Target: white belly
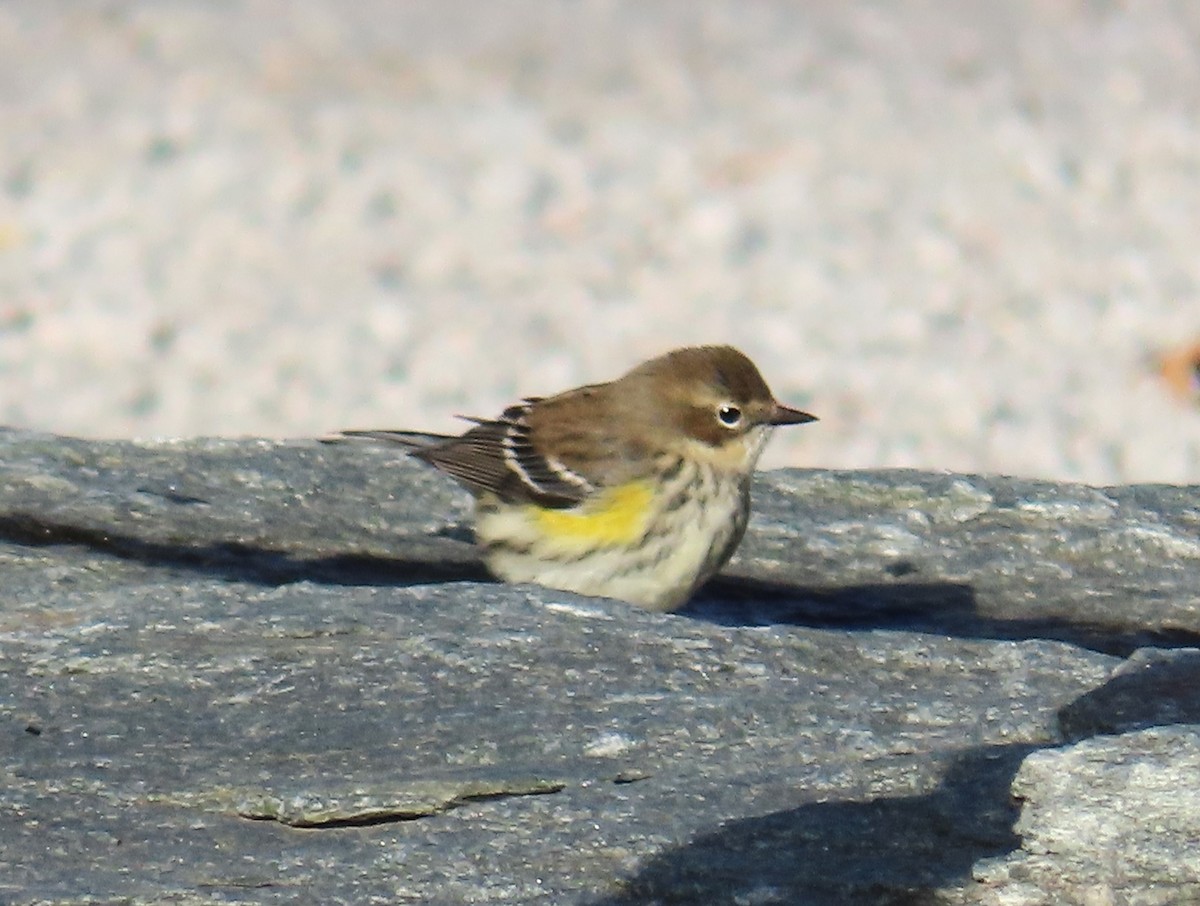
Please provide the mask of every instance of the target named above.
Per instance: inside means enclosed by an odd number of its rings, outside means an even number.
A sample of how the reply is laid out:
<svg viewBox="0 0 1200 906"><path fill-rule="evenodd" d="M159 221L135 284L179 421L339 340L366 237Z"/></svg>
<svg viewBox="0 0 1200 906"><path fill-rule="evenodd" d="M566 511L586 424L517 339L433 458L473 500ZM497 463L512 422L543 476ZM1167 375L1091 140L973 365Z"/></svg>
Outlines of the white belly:
<svg viewBox="0 0 1200 906"><path fill-rule="evenodd" d="M717 481L711 467L683 466L655 498L644 537L637 543L594 547L586 550L545 537L536 520L535 510L521 506L480 506L475 533L484 546L486 563L497 576L508 582L528 582L590 595L613 597L656 610L672 610L682 605L700 585L724 564L742 537L746 522L748 479ZM707 500L704 507L689 502L698 495Z"/></svg>

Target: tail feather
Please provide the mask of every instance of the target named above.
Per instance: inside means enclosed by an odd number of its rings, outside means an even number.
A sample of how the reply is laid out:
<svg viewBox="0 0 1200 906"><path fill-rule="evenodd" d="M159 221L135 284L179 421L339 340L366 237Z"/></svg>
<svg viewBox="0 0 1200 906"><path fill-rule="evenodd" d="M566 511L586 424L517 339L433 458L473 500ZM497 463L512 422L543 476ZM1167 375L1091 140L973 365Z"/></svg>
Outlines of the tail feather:
<svg viewBox="0 0 1200 906"><path fill-rule="evenodd" d="M425 432L397 430L348 430L326 437L321 438L321 442L332 444L374 441L398 445L410 452L415 452L444 443L452 436Z"/></svg>

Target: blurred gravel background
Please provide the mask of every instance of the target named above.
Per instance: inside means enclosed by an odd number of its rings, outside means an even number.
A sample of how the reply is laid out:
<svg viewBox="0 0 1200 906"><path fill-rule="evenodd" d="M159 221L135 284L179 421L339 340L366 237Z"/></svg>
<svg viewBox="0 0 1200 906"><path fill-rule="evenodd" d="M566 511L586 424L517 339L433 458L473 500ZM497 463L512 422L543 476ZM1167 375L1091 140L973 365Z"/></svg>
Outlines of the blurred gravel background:
<svg viewBox="0 0 1200 906"><path fill-rule="evenodd" d="M779 397L820 414L821 423L776 438L764 465L915 466L1106 482L1200 480L1200 409L1172 395L1155 370L1154 355L1200 336L1200 3L1190 2L917 2L616 2L311 1L0 2L0 422L85 436L316 435L341 427L457 428L450 413L492 414L513 397L613 377L639 360L685 342L730 341L755 357Z"/></svg>

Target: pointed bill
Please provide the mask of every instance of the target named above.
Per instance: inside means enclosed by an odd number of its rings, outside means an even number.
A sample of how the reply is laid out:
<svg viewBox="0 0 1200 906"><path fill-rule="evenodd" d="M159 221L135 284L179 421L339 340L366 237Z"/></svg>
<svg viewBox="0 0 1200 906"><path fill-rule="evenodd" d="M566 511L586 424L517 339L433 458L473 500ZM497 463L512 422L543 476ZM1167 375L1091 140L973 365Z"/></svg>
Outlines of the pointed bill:
<svg viewBox="0 0 1200 906"><path fill-rule="evenodd" d="M802 424L816 421L817 417L809 413L777 403L770 419L770 424L778 426Z"/></svg>

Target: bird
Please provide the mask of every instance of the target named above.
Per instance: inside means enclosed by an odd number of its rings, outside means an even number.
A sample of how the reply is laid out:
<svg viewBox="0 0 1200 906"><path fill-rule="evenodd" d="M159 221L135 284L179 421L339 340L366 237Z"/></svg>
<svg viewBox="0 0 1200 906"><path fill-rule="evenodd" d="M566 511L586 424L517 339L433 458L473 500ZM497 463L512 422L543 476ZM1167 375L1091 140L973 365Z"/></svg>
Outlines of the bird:
<svg viewBox="0 0 1200 906"><path fill-rule="evenodd" d="M681 347L642 363L613 381L582 386L546 397L527 397L490 419L465 417L473 426L458 436L399 430L348 430L337 437L398 444L414 457L454 478L475 497L474 534L488 570L503 582L533 584L584 595L614 598L655 611L676 611L729 560L744 535L749 518L751 476L766 442L776 427L814 422L817 416L779 403L751 359L730 345Z"/></svg>

